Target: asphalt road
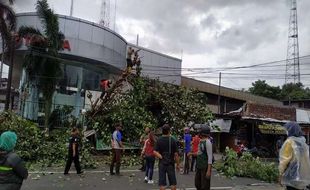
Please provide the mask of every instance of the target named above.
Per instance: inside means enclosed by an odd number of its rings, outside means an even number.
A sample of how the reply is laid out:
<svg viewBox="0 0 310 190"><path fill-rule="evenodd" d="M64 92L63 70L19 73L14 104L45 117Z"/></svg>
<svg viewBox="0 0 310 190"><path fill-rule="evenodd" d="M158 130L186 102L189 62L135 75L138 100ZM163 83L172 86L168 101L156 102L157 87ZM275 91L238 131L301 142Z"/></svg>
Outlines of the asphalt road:
<svg viewBox="0 0 310 190"><path fill-rule="evenodd" d="M22 190L56 190L63 189L67 190L71 189L78 190L103 190L101 189L110 190L152 190L158 189L157 183L158 175L156 171L154 175L155 184L151 185L143 182L144 177L144 173L136 170L131 170L123 171L122 176L110 176L108 172L92 170L93 171L86 171L82 176L72 173L66 177L60 172L51 172L53 173L46 172L45 174L39 173L31 173L28 179L23 184ZM211 180L212 189L217 189L222 190L226 189L251 190L281 190L279 186L272 184L268 184L255 180L247 178L240 178L228 179L225 177L218 175L214 170ZM189 175L183 175L177 174L178 185L178 189L187 190L194 190L194 173L190 173Z"/></svg>

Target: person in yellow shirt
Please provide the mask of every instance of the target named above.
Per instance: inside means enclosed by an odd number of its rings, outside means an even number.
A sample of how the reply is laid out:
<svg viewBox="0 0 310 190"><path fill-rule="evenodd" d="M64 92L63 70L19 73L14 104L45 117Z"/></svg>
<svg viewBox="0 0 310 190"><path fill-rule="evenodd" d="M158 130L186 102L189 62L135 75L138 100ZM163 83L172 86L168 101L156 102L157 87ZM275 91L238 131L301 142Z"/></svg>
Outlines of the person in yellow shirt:
<svg viewBox="0 0 310 190"><path fill-rule="evenodd" d="M289 122L284 125L285 129L286 127L288 137L281 147L279 157L279 180L280 184L286 186L286 190L301 190L305 188L310 182L310 167L309 152L309 148L307 144L306 145L306 140L300 127L298 123L294 122Z"/></svg>

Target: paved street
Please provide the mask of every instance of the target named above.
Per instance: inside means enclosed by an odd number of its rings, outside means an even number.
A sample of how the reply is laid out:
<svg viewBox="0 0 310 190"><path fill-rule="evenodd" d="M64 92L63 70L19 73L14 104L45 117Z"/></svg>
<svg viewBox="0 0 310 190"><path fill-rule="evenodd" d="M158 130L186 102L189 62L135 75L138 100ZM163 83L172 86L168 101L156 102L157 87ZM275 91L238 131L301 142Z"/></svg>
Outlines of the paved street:
<svg viewBox="0 0 310 190"><path fill-rule="evenodd" d="M131 170L123 171L123 176L119 177L115 176L111 176L105 171L98 171L94 170L92 171L86 171L83 176L79 176L73 173L68 176L64 176L61 172L49 173L44 174L40 173L31 173L28 180L25 181L22 190L34 190L38 189L43 190L48 190L69 189L80 190L84 189L91 190L100 190L104 189L119 190L123 189L130 190L149 190L158 189L157 184L151 185L143 183L144 173L136 170ZM219 176L214 170L214 174L212 178L212 189L225 190L223 189L254 190L278 190L282 189L278 186L273 184L267 184L256 180L245 178L241 178L229 179ZM178 188L185 190L194 190L194 172L189 175L178 175ZM156 183L158 173L156 171L154 175Z"/></svg>

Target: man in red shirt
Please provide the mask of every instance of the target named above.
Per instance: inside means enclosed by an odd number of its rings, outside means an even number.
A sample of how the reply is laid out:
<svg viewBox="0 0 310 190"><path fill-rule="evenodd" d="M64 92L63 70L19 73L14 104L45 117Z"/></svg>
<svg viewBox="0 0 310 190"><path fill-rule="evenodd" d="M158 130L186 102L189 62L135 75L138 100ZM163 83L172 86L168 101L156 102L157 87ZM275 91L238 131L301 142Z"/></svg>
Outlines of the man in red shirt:
<svg viewBox="0 0 310 190"><path fill-rule="evenodd" d="M100 81L100 86L102 90L102 95L101 93L100 99L103 99L107 91L110 87L111 83L112 84L111 80L107 80L103 79Z"/></svg>
<svg viewBox="0 0 310 190"><path fill-rule="evenodd" d="M197 133L196 131L195 134L195 135L192 140L192 157L191 168L191 172L195 171L194 170L194 166L196 163L198 150L200 141L200 138L198 134Z"/></svg>

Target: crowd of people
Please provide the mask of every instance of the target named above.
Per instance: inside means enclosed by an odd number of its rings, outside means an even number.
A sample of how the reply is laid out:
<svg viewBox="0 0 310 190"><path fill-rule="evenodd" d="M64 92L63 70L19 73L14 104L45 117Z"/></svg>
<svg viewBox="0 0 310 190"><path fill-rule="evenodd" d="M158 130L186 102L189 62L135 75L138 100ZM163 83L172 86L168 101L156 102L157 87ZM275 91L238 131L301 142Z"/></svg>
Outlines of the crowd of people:
<svg viewBox="0 0 310 190"><path fill-rule="evenodd" d="M160 190L165 189L168 184L167 179L172 190L176 190L177 183L176 172L181 170L179 148L177 139L171 135L171 130L170 125L166 124L161 127L162 133L161 137L156 137L153 131L148 128L145 129L145 133L140 140L143 145L141 156L145 170L145 182L149 184L154 184L153 176L155 161L158 158L158 183ZM279 184L283 186L288 190L301 190L309 187L310 181L310 170L309 147L306 143L306 140L300 126L295 122L289 122L283 126L287 131L287 137L282 146L279 152ZM184 128L184 141L183 174L187 174L191 171L195 171L195 179L193 179L197 190L209 190L211 185L211 176L213 159L211 131L209 125L203 125L192 137L189 128ZM1 190L16 190L20 189L23 182L28 176L28 172L23 161L14 151L17 140L17 135L11 131L6 131L1 134L0 139L0 182ZM122 140L122 124L118 122L115 126L115 130L111 136L112 156L110 167L110 175L120 175L121 158L124 148ZM79 161L79 128L73 128L69 141L68 152L68 157L64 173L66 176L73 161L78 175L82 173Z"/></svg>
<svg viewBox="0 0 310 190"><path fill-rule="evenodd" d="M145 182L149 184L154 184L153 175L155 160L158 157L158 183L161 190L167 186L167 177L169 182L169 186L174 190L177 184L176 175L175 171L181 171L179 148L177 139L171 135L170 125L166 124L162 128L162 136L157 139L153 132L148 128L145 129L145 134L141 135L140 141L143 146L141 154L142 162L141 170L145 172ZM211 130L209 126L205 125L195 132L194 137L190 134L190 129L186 127L184 130L184 135L183 142L184 146L183 155L183 170L182 174L186 175L190 172L196 172L194 181L195 185L198 190L209 190L210 188L211 171L213 160L213 155L211 139Z"/></svg>

